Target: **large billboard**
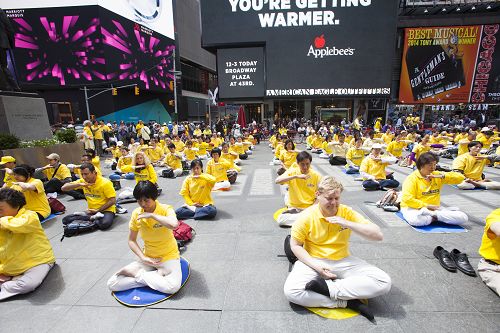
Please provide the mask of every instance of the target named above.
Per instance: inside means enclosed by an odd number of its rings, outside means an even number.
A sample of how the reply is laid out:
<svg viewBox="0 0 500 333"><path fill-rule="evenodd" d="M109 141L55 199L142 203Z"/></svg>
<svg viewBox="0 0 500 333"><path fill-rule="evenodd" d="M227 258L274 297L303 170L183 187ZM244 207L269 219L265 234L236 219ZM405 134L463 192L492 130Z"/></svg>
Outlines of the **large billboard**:
<svg viewBox="0 0 500 333"><path fill-rule="evenodd" d="M15 48L13 52L20 84L25 88L37 89L50 88L55 86L64 87L111 84L118 86L129 84L137 84L140 88L166 92L173 78L171 71L173 67L173 55L175 47L173 40L143 25L101 7L100 6L73 6L50 8L17 8L4 10L12 20L15 31Z"/></svg>
<svg viewBox="0 0 500 333"><path fill-rule="evenodd" d="M202 0L202 45L211 49L249 47L263 47L265 51L265 78L260 79L265 82L265 92L262 97L276 98L285 97L334 96L386 96L390 94L391 67L395 38L397 14L397 0L365 0L343 1L309 0L275 0L271 1L257 0ZM238 89L225 95L221 93L220 98L226 98L236 96L240 98L250 97L242 90ZM218 71L219 77L223 74L219 65Z"/></svg>
<svg viewBox="0 0 500 333"><path fill-rule="evenodd" d="M497 41L500 36L500 24L488 25L441 27L411 28L405 29L405 35L401 74L399 98L401 103L411 104L487 103L500 103L500 50L495 51Z"/></svg>

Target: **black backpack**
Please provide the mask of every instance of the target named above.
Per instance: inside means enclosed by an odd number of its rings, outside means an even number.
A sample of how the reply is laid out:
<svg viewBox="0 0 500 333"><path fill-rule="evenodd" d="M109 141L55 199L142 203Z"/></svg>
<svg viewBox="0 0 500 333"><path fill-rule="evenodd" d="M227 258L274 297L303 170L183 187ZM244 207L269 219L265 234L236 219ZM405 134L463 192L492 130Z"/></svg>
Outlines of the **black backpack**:
<svg viewBox="0 0 500 333"><path fill-rule="evenodd" d="M294 264L298 259L294 254L291 249L290 242L291 235L287 235L284 242L284 251L286 256L290 263Z"/></svg>
<svg viewBox="0 0 500 333"><path fill-rule="evenodd" d="M162 171L161 176L165 178L175 178L173 169L166 169Z"/></svg>
<svg viewBox="0 0 500 333"><path fill-rule="evenodd" d="M94 231L97 227L96 223L93 221L87 221L77 220L65 225L63 225L63 235L61 239L62 242L65 237L72 237L80 234L85 233L92 231Z"/></svg>

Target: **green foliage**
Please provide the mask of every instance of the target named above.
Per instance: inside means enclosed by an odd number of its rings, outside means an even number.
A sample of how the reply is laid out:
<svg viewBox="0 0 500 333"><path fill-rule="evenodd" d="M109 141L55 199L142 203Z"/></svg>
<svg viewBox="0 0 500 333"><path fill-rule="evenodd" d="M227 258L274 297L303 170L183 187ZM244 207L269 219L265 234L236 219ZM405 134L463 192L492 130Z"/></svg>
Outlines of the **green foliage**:
<svg viewBox="0 0 500 333"><path fill-rule="evenodd" d="M77 141L77 137L76 133L74 129L59 129L55 134L56 138L61 142L66 143L73 143Z"/></svg>
<svg viewBox="0 0 500 333"><path fill-rule="evenodd" d="M38 140L24 141L20 143L20 148L24 148L41 147L48 147L56 145L61 143L55 138L51 138L53 139L44 139Z"/></svg>
<svg viewBox="0 0 500 333"><path fill-rule="evenodd" d="M0 134L0 149L3 150L10 149L14 149L18 148L20 144L20 140L15 136L10 134Z"/></svg>

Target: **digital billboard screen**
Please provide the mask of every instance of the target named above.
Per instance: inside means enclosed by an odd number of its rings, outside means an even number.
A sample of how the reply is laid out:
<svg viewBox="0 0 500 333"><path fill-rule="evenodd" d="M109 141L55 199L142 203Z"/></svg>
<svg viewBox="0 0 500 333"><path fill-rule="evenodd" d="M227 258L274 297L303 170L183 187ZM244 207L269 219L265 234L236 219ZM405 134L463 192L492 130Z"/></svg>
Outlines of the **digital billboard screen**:
<svg viewBox="0 0 500 333"><path fill-rule="evenodd" d="M265 92L263 96L269 97L348 96L381 96L390 94L391 68L395 41L397 0L374 1L368 0L351 1L297 0L255 1L233 0L202 0L202 46L212 49L263 45L265 49ZM241 98L247 97L242 90Z"/></svg>
<svg viewBox="0 0 500 333"><path fill-rule="evenodd" d="M12 21L15 31L15 47L13 51L19 82L24 88L39 89L45 88L111 84L117 85L136 84L142 89L149 89L157 91L167 91L172 80L173 56L175 46L173 40L144 26L99 6L85 6L79 7L72 6L56 8L9 9L5 10Z"/></svg>
<svg viewBox="0 0 500 333"><path fill-rule="evenodd" d="M500 49L496 50L500 35L500 24L492 25L460 26L429 27L423 28L405 28L405 36L400 85L399 99L401 103L410 104L485 103L500 103Z"/></svg>

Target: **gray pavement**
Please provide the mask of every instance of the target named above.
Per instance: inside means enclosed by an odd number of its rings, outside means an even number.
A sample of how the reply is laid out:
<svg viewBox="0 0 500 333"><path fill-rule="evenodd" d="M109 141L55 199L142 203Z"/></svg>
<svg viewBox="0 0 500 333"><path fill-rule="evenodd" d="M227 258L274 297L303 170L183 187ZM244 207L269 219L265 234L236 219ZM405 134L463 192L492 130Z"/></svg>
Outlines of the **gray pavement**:
<svg viewBox="0 0 500 333"><path fill-rule="evenodd" d="M62 233L61 218L43 225L57 256L57 265L35 292L0 303L0 332L7 332L194 332L330 332L339 330L401 332L498 332L500 325L500 298L485 286L480 279L445 271L431 254L435 246L440 245L449 250L456 248L468 254L472 264L476 266L485 216L500 205L500 192L462 191L446 186L442 197L444 204L458 206L471 215L466 234L424 234L414 231L392 214L364 203L378 200L383 192L363 192L360 183L314 155L313 165L320 173L333 175L341 179L346 188L342 200L369 218L383 229L385 240L377 244L352 236L351 252L383 269L392 277L393 285L390 294L369 301L376 314L377 326L360 316L340 321L324 319L288 302L283 295L283 285L290 268L282 249L283 240L290 230L279 228L272 218L273 212L283 206L280 187L273 184L276 168L268 165L273 155L264 142L247 161L243 161L243 171L232 191L214 194L218 215L215 221L187 221L196 231L196 235L183 254L191 263L191 277L185 287L171 299L148 308L131 309L117 303L106 288L106 281L116 270L134 259L127 245L128 220L135 204L124 205L130 213L118 217L112 229L60 240ZM159 178L163 193L159 200L177 207L183 203L178 193L184 177L173 180ZM85 201L73 201L62 195L61 200L70 212L84 209ZM412 170L394 166L396 180L402 181ZM489 168L487 175L500 181L500 170ZM122 181L122 186L134 186L134 181Z"/></svg>

